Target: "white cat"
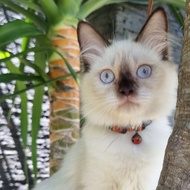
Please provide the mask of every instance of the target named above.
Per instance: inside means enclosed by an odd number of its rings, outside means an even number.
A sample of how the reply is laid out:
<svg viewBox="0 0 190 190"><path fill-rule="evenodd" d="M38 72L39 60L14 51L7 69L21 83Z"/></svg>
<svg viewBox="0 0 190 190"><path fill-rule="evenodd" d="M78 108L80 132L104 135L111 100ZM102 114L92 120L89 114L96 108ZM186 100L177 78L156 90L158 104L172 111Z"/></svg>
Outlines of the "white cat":
<svg viewBox="0 0 190 190"><path fill-rule="evenodd" d="M64 159L63 164L59 171L49 179L36 186L35 190L155 190L157 185L162 166L164 154L168 139L172 130L168 122L168 117L173 109L175 109L176 97L177 77L176 68L169 58L168 51L167 20L165 12L161 7L154 11L145 24L135 40L129 40L115 41L111 44L106 40L91 26L85 22L80 22L78 28L78 37L81 50L81 57L83 64L83 70L81 76L81 108L85 121L79 141L73 146Z"/></svg>

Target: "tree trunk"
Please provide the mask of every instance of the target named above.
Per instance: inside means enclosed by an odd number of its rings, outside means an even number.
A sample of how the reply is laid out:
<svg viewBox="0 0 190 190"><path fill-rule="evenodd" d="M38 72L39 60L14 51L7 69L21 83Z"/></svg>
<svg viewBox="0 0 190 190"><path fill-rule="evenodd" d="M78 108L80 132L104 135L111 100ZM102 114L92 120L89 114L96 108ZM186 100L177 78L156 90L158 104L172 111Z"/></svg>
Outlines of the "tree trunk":
<svg viewBox="0 0 190 190"><path fill-rule="evenodd" d="M182 54L181 61L179 68L179 73L178 77L179 81L178 94L177 105L175 119L175 125L174 130L169 140L166 152L163 168L157 189L158 190L186 190L190 189L190 52L190 0L187 0L186 5L186 12L184 33Z"/></svg>
<svg viewBox="0 0 190 190"><path fill-rule="evenodd" d="M49 89L50 105L50 111L51 109L50 118L50 144L50 151L51 149L50 158L50 173L52 174L56 172L62 159L63 155L73 143L75 143L79 135L79 87L74 78L70 76L56 83L53 88ZM80 70L79 57L79 45L78 45L76 28L72 26L68 26L64 24L60 24L53 28L53 33L51 37L51 41L55 48L68 62L72 67L75 72L77 72ZM55 51L50 58L49 69L50 67L50 77L55 78L63 76L70 74L65 62Z"/></svg>

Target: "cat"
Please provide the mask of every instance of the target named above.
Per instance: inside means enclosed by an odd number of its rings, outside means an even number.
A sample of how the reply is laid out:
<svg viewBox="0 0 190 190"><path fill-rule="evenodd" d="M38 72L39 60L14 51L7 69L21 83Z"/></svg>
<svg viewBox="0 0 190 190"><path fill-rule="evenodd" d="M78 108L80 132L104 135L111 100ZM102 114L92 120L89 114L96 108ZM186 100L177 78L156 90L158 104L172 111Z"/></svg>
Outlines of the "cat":
<svg viewBox="0 0 190 190"><path fill-rule="evenodd" d="M169 53L169 41L167 31L167 19L166 14L163 8L159 7L151 14L139 33L134 40L115 40L111 43L107 40L95 29L87 22L81 21L78 26L78 39L81 51L81 60L82 64L81 79L81 110L85 121L80 139L71 149L67 154L59 171L50 178L38 185L34 190L155 190L157 186L162 167L165 150L172 128L169 124L168 117L175 108L176 100L177 76L176 66L171 60Z"/></svg>

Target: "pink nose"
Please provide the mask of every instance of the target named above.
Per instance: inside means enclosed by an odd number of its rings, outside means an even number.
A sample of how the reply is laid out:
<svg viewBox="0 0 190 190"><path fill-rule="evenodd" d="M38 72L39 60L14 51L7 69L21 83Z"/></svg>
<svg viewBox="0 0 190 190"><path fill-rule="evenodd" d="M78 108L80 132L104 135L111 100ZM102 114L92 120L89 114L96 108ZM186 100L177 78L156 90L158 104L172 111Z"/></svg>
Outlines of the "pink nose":
<svg viewBox="0 0 190 190"><path fill-rule="evenodd" d="M119 89L119 93L125 96L129 96L129 95L133 94L134 90L133 88L128 88L127 87Z"/></svg>

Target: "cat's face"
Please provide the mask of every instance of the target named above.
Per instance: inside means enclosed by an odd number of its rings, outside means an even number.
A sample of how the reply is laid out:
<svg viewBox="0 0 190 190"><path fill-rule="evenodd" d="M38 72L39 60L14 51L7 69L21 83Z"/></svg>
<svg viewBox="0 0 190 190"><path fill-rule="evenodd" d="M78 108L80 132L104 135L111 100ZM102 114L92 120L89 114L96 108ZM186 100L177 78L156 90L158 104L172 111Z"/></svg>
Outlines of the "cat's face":
<svg viewBox="0 0 190 190"><path fill-rule="evenodd" d="M168 47L166 30L167 28L165 13L161 9L154 12L145 25L137 37L136 41L127 40L117 41L110 44L104 39L91 26L86 23L80 23L78 31L80 44L82 52L84 71L81 75L81 89L82 111L84 117L89 121L95 124L110 126L113 125L122 125L124 126L128 124L136 125L142 123L142 121L151 120L168 115L175 106L176 96L176 87L177 83L176 70L174 64L169 61L168 54Z"/></svg>

